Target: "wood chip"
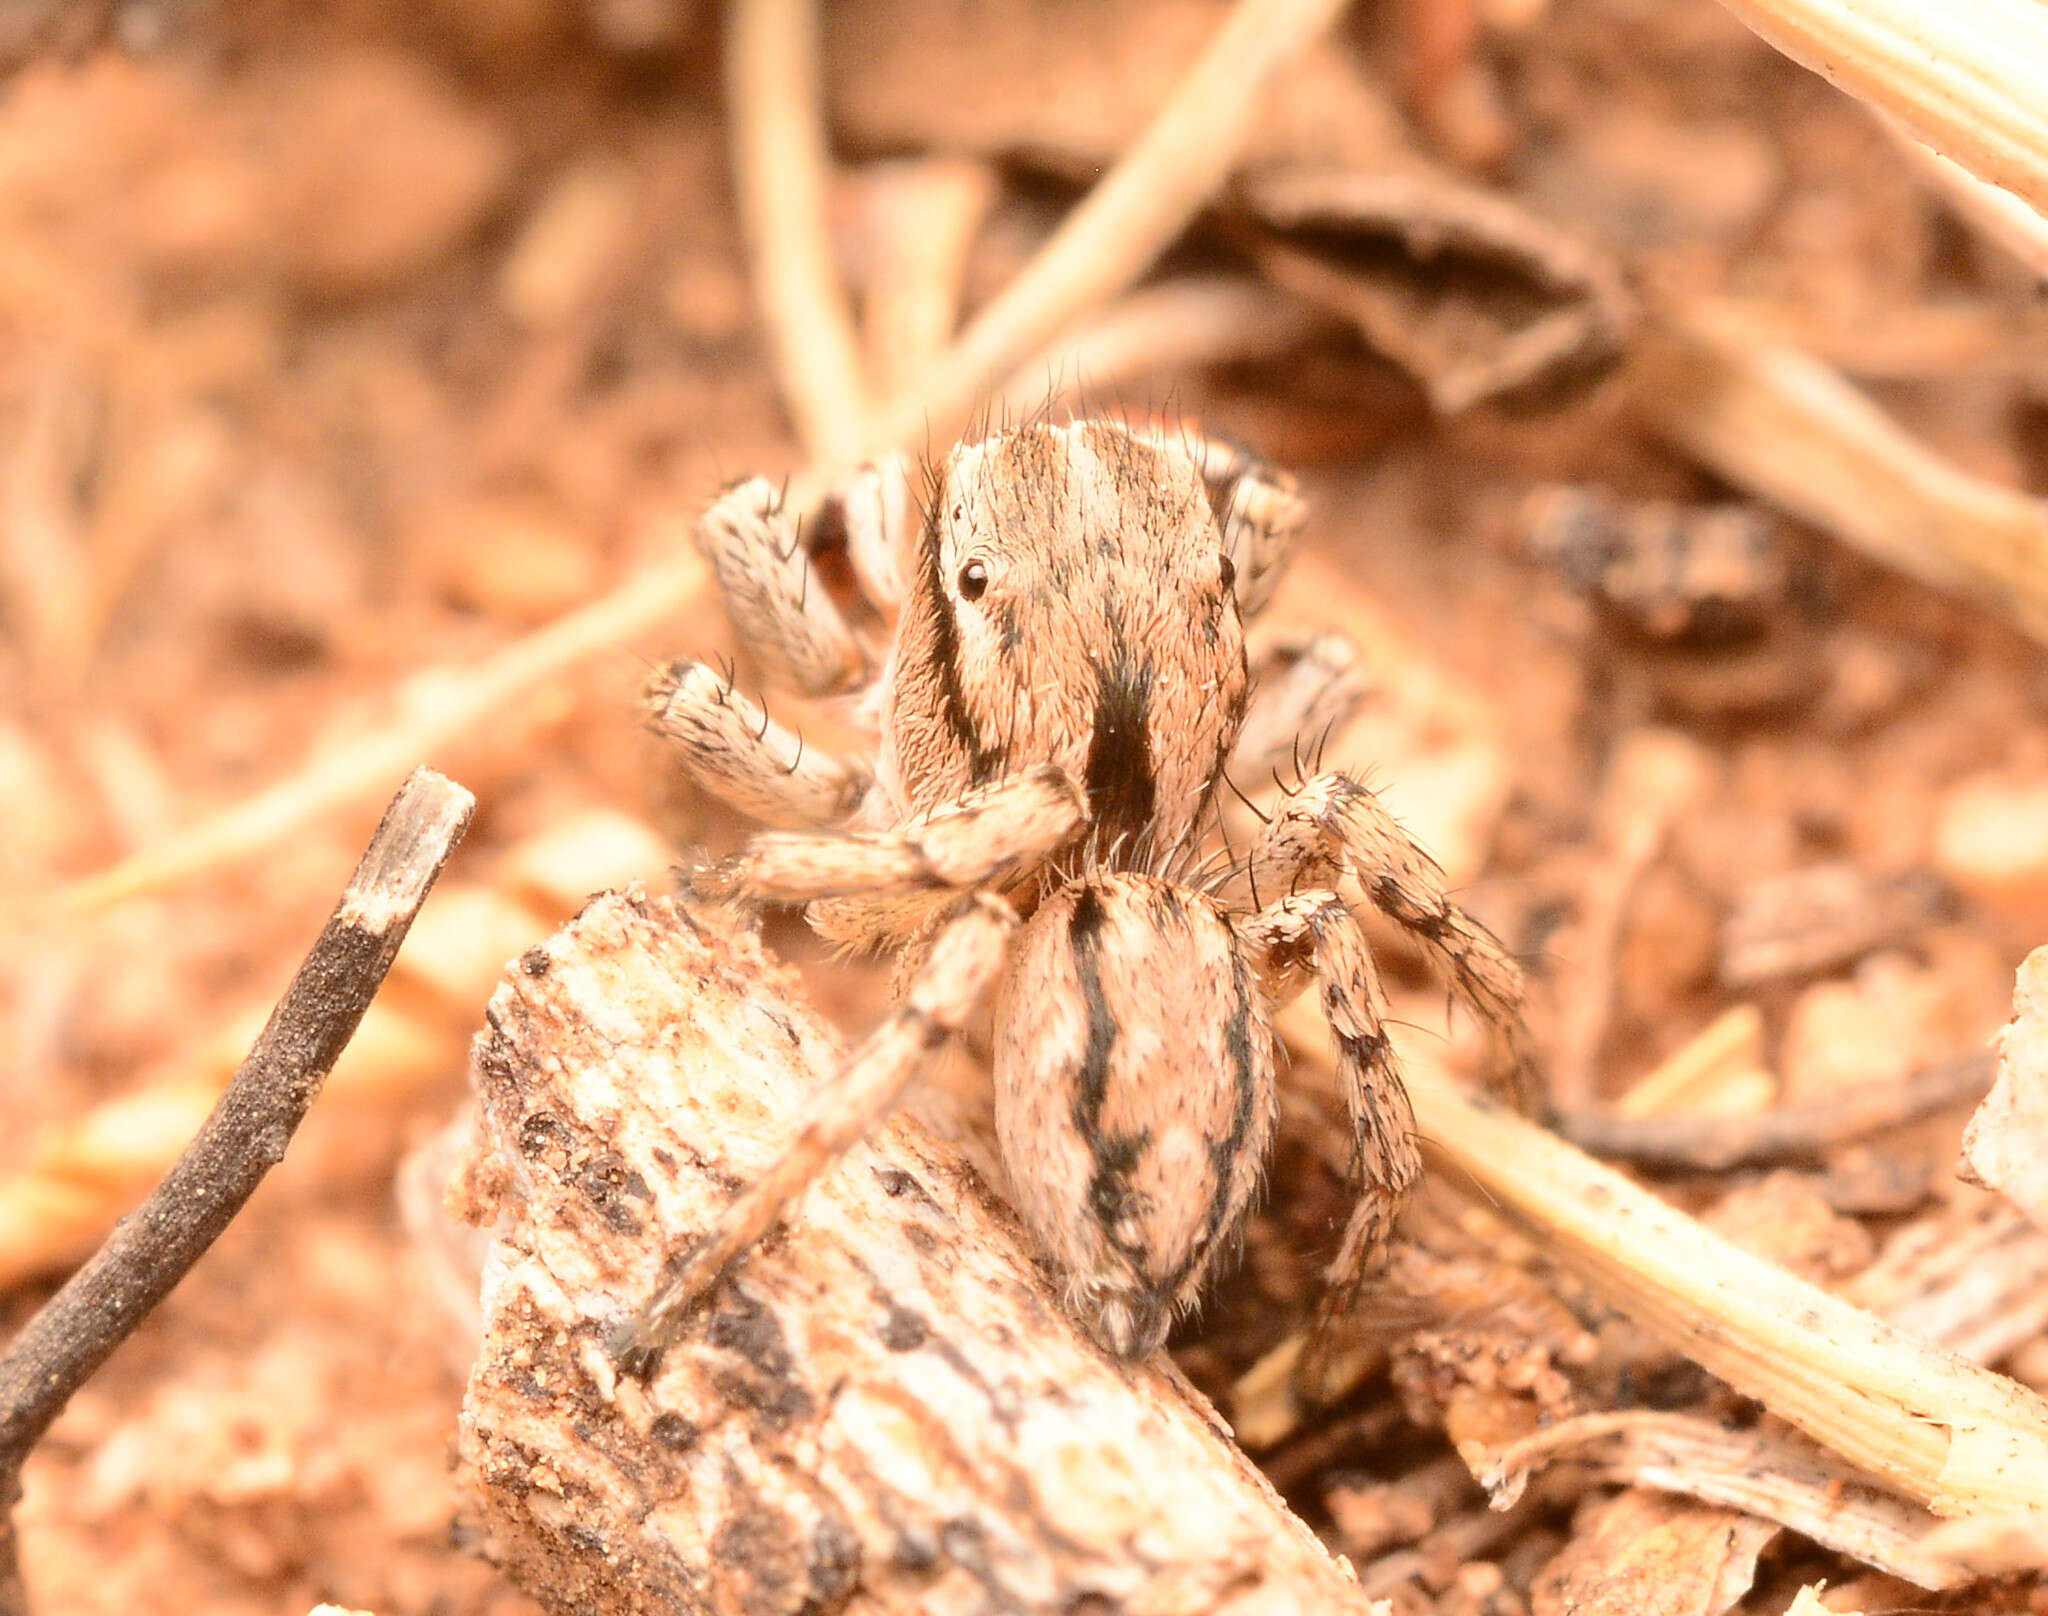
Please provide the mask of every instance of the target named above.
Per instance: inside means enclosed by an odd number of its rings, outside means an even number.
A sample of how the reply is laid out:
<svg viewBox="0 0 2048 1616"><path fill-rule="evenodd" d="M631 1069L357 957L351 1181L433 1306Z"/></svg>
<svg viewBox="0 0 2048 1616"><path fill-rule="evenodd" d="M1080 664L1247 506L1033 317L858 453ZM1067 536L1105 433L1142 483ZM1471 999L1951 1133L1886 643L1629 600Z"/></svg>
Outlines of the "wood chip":
<svg viewBox="0 0 2048 1616"><path fill-rule="evenodd" d="M1679 1498L1632 1490L1590 1510L1566 1548L1539 1575L1531 1592L1531 1616L1719 1616L1747 1593L1754 1580L1759 1555L1779 1531L1769 1522L1693 1505Z"/></svg>
<svg viewBox="0 0 2048 1616"><path fill-rule="evenodd" d="M2048 948L2034 950L2020 967L2015 990L2013 1021L2000 1033L1998 1073L1991 1092L1972 1119L1963 1141L1963 1167L1972 1180L2001 1191L2041 1229L2048 1230Z"/></svg>
<svg viewBox="0 0 2048 1616"><path fill-rule="evenodd" d="M1720 976L1725 985L1739 989L1785 977L1817 974L1842 967L1878 949L1908 942L1928 926L1954 912L1955 900L1945 883L1931 872L1909 871L1883 876L1842 860L1811 866L1760 881L1746 888L1722 931Z"/></svg>
<svg viewBox="0 0 2048 1616"><path fill-rule="evenodd" d="M960 1159L905 1119L870 1137L804 1198L796 1215L724 1281L648 1383L619 1379L599 1343L608 1326L650 1293L665 1258L780 1150L799 1100L838 1059L838 1045L754 944L700 931L673 905L628 896L604 898L516 968L495 997L475 1061L484 1141L463 1189L473 1216L496 1231L485 1287L486 1333L461 1420L467 1490L486 1552L548 1605L597 1612L690 1608L792 1610L811 1600L851 1613L1104 1608L1163 1613L1370 1609L1354 1581L1283 1507L1164 1358L1145 1368L1113 1364L1083 1340Z"/></svg>
<svg viewBox="0 0 2048 1616"><path fill-rule="evenodd" d="M1617 358L1634 322L1635 306L1616 265L1600 252L1501 197L1411 163L1398 172L1296 169L1253 175L1240 188L1240 200L1257 227L1251 238L1255 259L1275 283L1351 322L1366 343L1408 371L1440 414L1452 415L1482 402L1545 393L1599 375Z"/></svg>
<svg viewBox="0 0 2048 1616"><path fill-rule="evenodd" d="M1925 1588L1941 1589L1968 1579L1953 1563L1922 1551L1920 1540L1939 1523L1931 1513L1847 1476L1832 1454L1774 1422L1749 1430L1734 1430L1689 1415L1633 1411L1585 1416L1560 1424L1504 1452L1483 1479L1499 1500L1516 1498L1532 1466L1566 1455L1593 1462L1603 1476L1732 1507L1752 1517L1786 1527Z"/></svg>

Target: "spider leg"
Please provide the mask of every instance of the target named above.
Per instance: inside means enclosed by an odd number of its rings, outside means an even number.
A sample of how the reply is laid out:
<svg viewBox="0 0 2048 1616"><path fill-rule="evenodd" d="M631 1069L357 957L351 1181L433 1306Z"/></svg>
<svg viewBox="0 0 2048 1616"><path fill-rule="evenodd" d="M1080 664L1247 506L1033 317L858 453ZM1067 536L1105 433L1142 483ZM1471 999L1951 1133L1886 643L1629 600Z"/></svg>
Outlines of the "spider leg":
<svg viewBox="0 0 2048 1616"><path fill-rule="evenodd" d="M786 507L782 490L758 476L735 485L714 502L696 522L695 541L713 568L739 641L759 659L765 672L777 683L813 697L849 691L866 682L872 672L868 657L818 573L800 532L798 519Z"/></svg>
<svg viewBox="0 0 2048 1616"><path fill-rule="evenodd" d="M1238 571L1235 591L1243 615L1248 619L1262 611L1276 588L1307 515L1307 506L1298 493L1293 479L1222 441L1203 439L1189 445L1200 466L1222 534L1225 551Z"/></svg>
<svg viewBox="0 0 2048 1616"><path fill-rule="evenodd" d="M1044 766L994 782L896 830L881 832L768 832L755 836L739 854L694 874L693 895L710 901L761 900L800 902L831 898L890 899L912 898L1006 881L1069 841L1087 821L1086 801L1071 776L1057 766Z"/></svg>
<svg viewBox="0 0 2048 1616"><path fill-rule="evenodd" d="M1310 972L1320 989L1321 1006L1338 1051L1338 1070L1353 1131L1352 1174L1359 1194L1339 1251L1327 1275L1330 1287L1321 1312L1324 1320L1349 1310L1382 1267L1397 1217L1421 1168L1412 1112L1385 1030L1386 1004L1364 931L1347 904L1334 891L1320 890L1285 897L1237 923L1240 940L1268 991L1282 999L1301 987Z"/></svg>
<svg viewBox="0 0 2048 1616"><path fill-rule="evenodd" d="M845 822L859 806L872 781L864 766L803 742L800 735L769 718L766 709L735 689L723 674L702 663L676 661L659 670L649 685L644 705L651 727L681 748L683 764L690 775L718 797L752 817L778 826L819 828Z"/></svg>
<svg viewBox="0 0 2048 1616"><path fill-rule="evenodd" d="M1368 900L1420 943L1443 968L1453 992L1495 1036L1504 1057L1503 1089L1521 1110L1534 1110L1541 1100L1534 1059L1523 1015L1525 984L1521 969L1494 935L1450 900L1439 868L1366 787L1339 771L1316 775L1280 804L1254 844L1248 870L1258 889L1272 894L1331 885L1348 869L1355 876Z"/></svg>
<svg viewBox="0 0 2048 1616"><path fill-rule="evenodd" d="M693 885L701 898L809 901L832 896L903 905L906 899L923 900L917 914L928 920L934 900L946 911L922 947L896 1010L871 1033L836 1076L810 1097L785 1156L735 1199L704 1237L676 1260L658 1295L612 1333L611 1355L628 1372L648 1373L690 1305L732 1260L770 1228L783 1208L884 1114L973 1010L1003 966L1019 916L1005 899L980 887L1028 868L1071 838L1087 819L1082 793L1065 771L1048 766L992 783L898 831L886 833L763 833L739 855L698 874Z"/></svg>
<svg viewBox="0 0 2048 1616"><path fill-rule="evenodd" d="M865 596L879 610L892 617L903 601L909 554L916 537L917 509L912 483L912 461L902 453L889 453L858 469L848 478L840 497L846 534L848 560Z"/></svg>
<svg viewBox="0 0 2048 1616"><path fill-rule="evenodd" d="M785 1208L892 1109L908 1084L928 1067L948 1038L957 1032L1001 970L1019 918L1002 898L973 892L957 903L899 1006L873 1030L831 1079L808 1096L785 1154L729 1204L700 1239L672 1261L657 1294L610 1332L606 1347L621 1371L643 1377L652 1373L664 1348L675 1338L691 1307L732 1261L767 1233Z"/></svg>

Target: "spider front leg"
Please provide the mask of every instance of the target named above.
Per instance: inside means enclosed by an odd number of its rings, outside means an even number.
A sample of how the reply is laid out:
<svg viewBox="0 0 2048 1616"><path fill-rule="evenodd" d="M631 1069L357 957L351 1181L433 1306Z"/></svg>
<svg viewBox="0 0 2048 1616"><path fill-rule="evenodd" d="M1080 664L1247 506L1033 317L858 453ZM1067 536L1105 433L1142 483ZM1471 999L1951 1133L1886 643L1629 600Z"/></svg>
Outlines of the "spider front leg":
<svg viewBox="0 0 2048 1616"><path fill-rule="evenodd" d="M1441 871L1366 787L1339 771L1314 776L1279 805L1251 851L1247 873L1254 893L1290 893L1306 887L1332 886L1346 869L1354 874L1368 900L1411 935L1443 966L1454 995L1468 1006L1499 1043L1505 1057L1503 1085L1511 1100L1525 1112L1537 1109L1541 1098L1530 1040L1523 1016L1525 985L1521 969L1491 932L1449 900Z"/></svg>
<svg viewBox="0 0 2048 1616"><path fill-rule="evenodd" d="M1308 513L1292 478L1221 440L1202 439L1188 446L1201 469L1208 496L1236 575L1235 590L1242 613L1248 619L1260 613L1272 597Z"/></svg>
<svg viewBox="0 0 2048 1616"><path fill-rule="evenodd" d="M1085 798L1068 772L1050 764L994 782L894 831L850 833L767 832L753 837L738 855L695 873L690 883L693 896L712 901L747 899L802 903L825 899L894 900L1005 881L1071 840L1088 819Z"/></svg>
<svg viewBox="0 0 2048 1616"><path fill-rule="evenodd" d="M899 1096L972 1012L1001 970L1019 917L1006 901L982 892L964 898L939 932L901 1003L862 1043L836 1075L807 1099L786 1152L724 1210L704 1236L672 1262L656 1295L612 1331L606 1348L622 1372L644 1377L652 1373L664 1348L675 1338L691 1306L733 1260L762 1237L791 1202L894 1107Z"/></svg>
<svg viewBox="0 0 2048 1616"><path fill-rule="evenodd" d="M785 1155L731 1203L702 1237L675 1261L656 1296L614 1331L607 1346L622 1370L649 1374L693 1303L731 1262L770 1228L785 1207L885 1114L970 1014L1002 968L1019 917L1007 901L978 887L1037 863L1071 840L1087 819L1081 791L1064 771L1048 766L993 784L899 832L874 834L764 833L740 854L698 875L698 897L798 901L857 896L890 902L950 894L950 912L937 927L895 1011L860 1045L837 1075L809 1097Z"/></svg>
<svg viewBox="0 0 2048 1616"><path fill-rule="evenodd" d="M872 672L869 657L834 601L805 544L800 522L787 510L781 489L757 476L729 488L700 516L694 533L699 548L713 568L739 642L751 650L771 680L812 697L847 692L864 683Z"/></svg>
<svg viewBox="0 0 2048 1616"><path fill-rule="evenodd" d="M776 826L821 828L844 823L857 809L872 781L868 769L818 747L807 747L799 735L771 719L764 708L738 691L728 676L701 663L675 661L659 671L649 685L645 703L650 726L680 747L687 772L708 790L751 817Z"/></svg>
<svg viewBox="0 0 2048 1616"><path fill-rule="evenodd" d="M1353 1131L1352 1172L1358 1194L1338 1255L1326 1276L1330 1285L1322 1316L1349 1309L1382 1266L1396 1220L1421 1167L1412 1111L1385 1031L1386 1003L1364 930L1346 903L1334 891L1322 890L1283 898L1237 923L1239 937L1268 994L1277 1001L1292 997L1310 971L1320 989L1321 1007L1337 1048L1339 1075Z"/></svg>

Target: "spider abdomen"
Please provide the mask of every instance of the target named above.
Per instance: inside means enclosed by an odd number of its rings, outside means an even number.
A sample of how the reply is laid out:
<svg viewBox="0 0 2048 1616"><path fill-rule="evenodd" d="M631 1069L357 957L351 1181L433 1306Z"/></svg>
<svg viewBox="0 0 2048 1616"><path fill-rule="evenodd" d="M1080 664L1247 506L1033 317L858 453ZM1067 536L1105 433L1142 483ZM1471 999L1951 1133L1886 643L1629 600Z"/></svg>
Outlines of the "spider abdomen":
<svg viewBox="0 0 2048 1616"><path fill-rule="evenodd" d="M1102 1345L1124 1357L1151 1353L1236 1237L1261 1177L1274 1126L1273 1045L1265 1004L1220 907L1203 894L1147 875L1115 872L1074 880L1043 902L1019 939L995 1022L995 1113L999 1140L1018 1209L1067 1277L1071 1309Z"/></svg>

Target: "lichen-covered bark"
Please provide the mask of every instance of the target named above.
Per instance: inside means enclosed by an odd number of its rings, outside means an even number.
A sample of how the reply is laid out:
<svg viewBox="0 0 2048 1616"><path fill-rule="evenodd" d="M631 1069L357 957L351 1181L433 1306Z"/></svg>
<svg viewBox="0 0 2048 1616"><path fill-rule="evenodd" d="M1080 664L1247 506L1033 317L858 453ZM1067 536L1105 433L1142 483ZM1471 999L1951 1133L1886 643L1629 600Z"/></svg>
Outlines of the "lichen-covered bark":
<svg viewBox="0 0 2048 1616"><path fill-rule="evenodd" d="M1215 1415L1165 1364L1136 1369L1108 1360L1073 1329L1003 1213L957 1156L907 1119L882 1129L814 1188L786 1225L733 1267L647 1384L617 1378L600 1347L605 1327L650 1294L660 1265L777 1152L799 1097L834 1066L838 1044L753 942L699 930L673 906L628 896L599 899L569 928L522 959L494 997L475 1055L481 1141L457 1192L495 1233L484 1280L485 1336L464 1409L460 1442L478 1545L554 1610L716 1613L1074 1611L1151 1613L1366 1611L1360 1590L1234 1448Z"/></svg>

